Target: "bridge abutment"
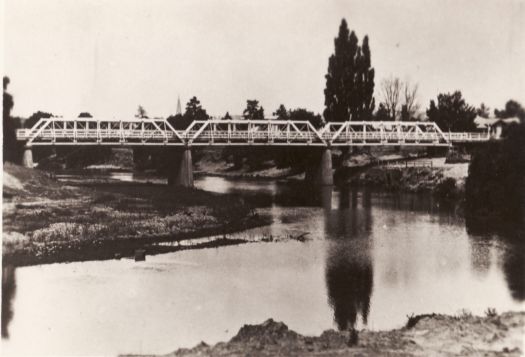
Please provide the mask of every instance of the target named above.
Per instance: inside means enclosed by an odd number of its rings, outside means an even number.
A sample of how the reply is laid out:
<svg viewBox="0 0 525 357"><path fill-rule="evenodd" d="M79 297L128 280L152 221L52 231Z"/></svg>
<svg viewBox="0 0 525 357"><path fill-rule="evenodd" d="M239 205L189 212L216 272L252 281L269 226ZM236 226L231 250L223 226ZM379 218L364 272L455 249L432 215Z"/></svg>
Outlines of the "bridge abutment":
<svg viewBox="0 0 525 357"><path fill-rule="evenodd" d="M193 173L193 168L192 155L191 148L187 147L182 152L180 155L176 155L176 161L171 170L168 177L168 185L179 186L191 188L194 186Z"/></svg>
<svg viewBox="0 0 525 357"><path fill-rule="evenodd" d="M325 186L333 185L332 155L330 148L327 147L322 149L322 150L319 154L315 156L316 159L309 166L306 171L305 177L306 181L311 182L316 185Z"/></svg>
<svg viewBox="0 0 525 357"><path fill-rule="evenodd" d="M32 148L33 147L25 145L24 147L22 159L22 165L25 167L29 168L33 168L34 166L33 157Z"/></svg>

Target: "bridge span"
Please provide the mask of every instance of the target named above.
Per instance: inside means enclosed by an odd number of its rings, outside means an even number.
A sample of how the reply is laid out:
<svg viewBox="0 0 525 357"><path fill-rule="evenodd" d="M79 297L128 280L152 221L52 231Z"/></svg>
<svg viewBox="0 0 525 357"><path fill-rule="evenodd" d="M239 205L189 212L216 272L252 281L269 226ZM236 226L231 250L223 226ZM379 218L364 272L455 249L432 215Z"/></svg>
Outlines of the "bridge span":
<svg viewBox="0 0 525 357"><path fill-rule="evenodd" d="M423 146L446 147L459 143L476 143L490 140L489 133L469 132L443 132L434 122L382 121L360 121L330 122L317 128L308 121L290 120L228 120L212 119L204 121L194 121L185 130L177 130L165 119L134 118L130 119L105 119L83 118L68 119L55 117L40 120L31 128L17 130L17 139L25 142L23 162L25 166L32 167L32 146L85 146L94 145L117 146L167 146L180 147L184 150L174 182L186 186L193 186L191 154L191 146L286 146L319 147L323 150L317 172L320 184L332 184L331 147L369 146Z"/></svg>

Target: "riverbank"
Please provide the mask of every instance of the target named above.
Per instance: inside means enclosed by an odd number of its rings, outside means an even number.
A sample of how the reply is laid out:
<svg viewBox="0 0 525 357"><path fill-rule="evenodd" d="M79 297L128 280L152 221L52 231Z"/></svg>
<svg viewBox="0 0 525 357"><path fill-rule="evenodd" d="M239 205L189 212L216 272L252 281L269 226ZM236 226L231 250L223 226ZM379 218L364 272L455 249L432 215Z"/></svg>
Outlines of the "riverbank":
<svg viewBox="0 0 525 357"><path fill-rule="evenodd" d="M32 170L8 163L4 165L3 210L3 263L17 266L69 261L105 259L133 256L136 249L143 249L150 254L196 247L189 244L157 245L162 242L180 242L193 238L221 234L221 239L203 242L200 246L213 246L243 243L238 239L228 239L228 233L270 223L268 218L259 216L251 206L238 196L211 193L195 189L175 188L160 184L119 182L78 186L56 181L50 174L37 170Z"/></svg>
<svg viewBox="0 0 525 357"><path fill-rule="evenodd" d="M372 154L366 153L352 154L342 161L340 166L333 171L335 182L339 184L351 184L371 187L384 190L406 192L425 192L434 193L447 199L454 200L463 197L465 182L468 175L468 162L448 163L445 157L434 158L420 157L413 153L412 155L406 154L378 153ZM253 170L246 166L236 168L231 164L208 153L196 165L196 174L201 175L244 179L267 180L301 181L305 179L305 173L298 168L277 168L273 161L265 162L260 168ZM334 162L342 160L335 155Z"/></svg>
<svg viewBox="0 0 525 357"><path fill-rule="evenodd" d="M410 317L405 328L387 331L363 331L340 332L332 330L324 331L319 337L303 336L291 330L282 322L276 322L270 319L260 325L244 325L229 342L221 342L211 346L203 342L191 349L180 349L164 356L338 356L391 356L395 355L408 356L522 356L525 316L525 312L508 312L499 315L489 309L484 317L477 317L465 312L458 316L438 315L422 315Z"/></svg>
<svg viewBox="0 0 525 357"><path fill-rule="evenodd" d="M436 193L441 196L455 196L447 198L453 198L462 197L464 193L466 179L468 176L469 163L447 163L445 158L423 158L402 163L386 164L358 171L348 179L350 183L376 187L388 190L393 190L407 192L429 192Z"/></svg>

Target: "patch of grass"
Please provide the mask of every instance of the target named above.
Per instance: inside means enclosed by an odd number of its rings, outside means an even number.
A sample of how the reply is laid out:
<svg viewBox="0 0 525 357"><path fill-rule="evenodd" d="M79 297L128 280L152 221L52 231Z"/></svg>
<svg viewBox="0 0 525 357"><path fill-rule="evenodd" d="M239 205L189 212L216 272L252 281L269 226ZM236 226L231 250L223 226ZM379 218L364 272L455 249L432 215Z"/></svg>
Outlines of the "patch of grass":
<svg viewBox="0 0 525 357"><path fill-rule="evenodd" d="M104 193L94 198L92 201L93 204L102 204L111 202L116 200L117 198L115 195L107 193Z"/></svg>
<svg viewBox="0 0 525 357"><path fill-rule="evenodd" d="M498 316L498 314L495 308L491 308L489 306L485 312L486 317L488 317L490 318Z"/></svg>
<svg viewBox="0 0 525 357"><path fill-rule="evenodd" d="M467 309L461 309L455 317L458 320L467 320L472 318L473 316L472 312Z"/></svg>
<svg viewBox="0 0 525 357"><path fill-rule="evenodd" d="M407 322L405 326L408 329L410 329L416 326L417 323L421 320L425 318L432 318L438 315L434 314L425 314L417 315L411 314L409 317L407 314Z"/></svg>

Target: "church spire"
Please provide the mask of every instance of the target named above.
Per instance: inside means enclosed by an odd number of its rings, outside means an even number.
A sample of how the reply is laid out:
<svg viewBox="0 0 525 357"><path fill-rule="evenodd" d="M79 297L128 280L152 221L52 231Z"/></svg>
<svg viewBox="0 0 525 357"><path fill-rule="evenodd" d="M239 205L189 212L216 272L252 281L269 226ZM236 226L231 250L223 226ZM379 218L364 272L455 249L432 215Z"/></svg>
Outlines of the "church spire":
<svg viewBox="0 0 525 357"><path fill-rule="evenodd" d="M177 105L176 114L178 115L182 115L181 104L180 100L180 96L178 96Z"/></svg>

